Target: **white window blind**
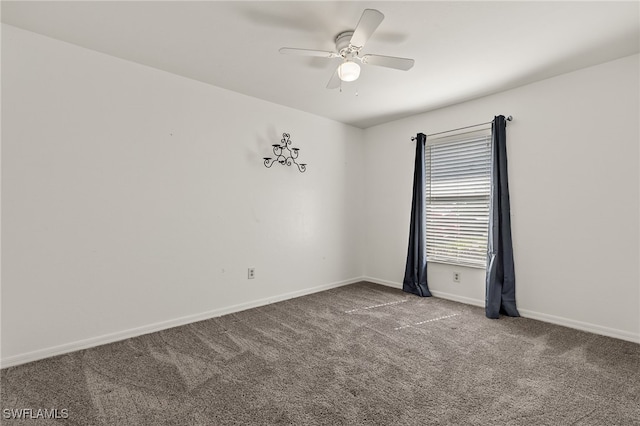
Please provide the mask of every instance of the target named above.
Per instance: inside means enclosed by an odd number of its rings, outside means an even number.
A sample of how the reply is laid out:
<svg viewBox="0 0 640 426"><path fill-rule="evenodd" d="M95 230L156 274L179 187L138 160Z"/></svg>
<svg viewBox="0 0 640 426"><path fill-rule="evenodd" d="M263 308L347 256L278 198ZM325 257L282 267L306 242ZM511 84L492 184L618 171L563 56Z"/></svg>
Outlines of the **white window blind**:
<svg viewBox="0 0 640 426"><path fill-rule="evenodd" d="M456 264L484 268L486 264L490 187L491 137L490 130L476 133L445 138L430 143L427 138L426 152L426 244L428 261Z"/></svg>

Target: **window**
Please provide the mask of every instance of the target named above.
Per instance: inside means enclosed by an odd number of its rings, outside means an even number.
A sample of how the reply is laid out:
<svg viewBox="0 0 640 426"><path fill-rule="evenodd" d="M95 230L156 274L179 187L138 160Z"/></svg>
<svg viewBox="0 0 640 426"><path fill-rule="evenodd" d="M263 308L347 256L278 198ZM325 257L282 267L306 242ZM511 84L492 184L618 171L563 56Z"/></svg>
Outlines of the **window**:
<svg viewBox="0 0 640 426"><path fill-rule="evenodd" d="M490 129L481 132L440 138L431 142L428 138L425 152L426 170L426 245L428 261L446 263L484 268L486 264L490 188L491 138Z"/></svg>

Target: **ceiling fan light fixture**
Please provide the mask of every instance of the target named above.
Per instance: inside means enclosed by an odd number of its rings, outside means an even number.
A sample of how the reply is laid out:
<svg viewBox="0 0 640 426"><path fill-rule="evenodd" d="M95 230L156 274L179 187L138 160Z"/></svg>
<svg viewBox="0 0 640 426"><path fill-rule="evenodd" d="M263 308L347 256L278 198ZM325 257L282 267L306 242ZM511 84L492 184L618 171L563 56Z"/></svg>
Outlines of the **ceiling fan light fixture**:
<svg viewBox="0 0 640 426"><path fill-rule="evenodd" d="M360 67L357 63L347 60L341 64L338 69L338 75L341 80L347 82L355 81L359 77L360 73Z"/></svg>

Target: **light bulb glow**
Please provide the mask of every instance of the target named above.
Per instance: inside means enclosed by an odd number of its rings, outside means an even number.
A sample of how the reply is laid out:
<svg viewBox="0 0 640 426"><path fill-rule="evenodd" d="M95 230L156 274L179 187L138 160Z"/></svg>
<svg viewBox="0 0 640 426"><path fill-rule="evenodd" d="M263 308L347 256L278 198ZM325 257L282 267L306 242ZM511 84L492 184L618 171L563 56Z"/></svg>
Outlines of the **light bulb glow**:
<svg viewBox="0 0 640 426"><path fill-rule="evenodd" d="M338 69L338 75L341 80L347 82L355 81L359 77L360 71L360 67L357 63L347 60L340 65Z"/></svg>

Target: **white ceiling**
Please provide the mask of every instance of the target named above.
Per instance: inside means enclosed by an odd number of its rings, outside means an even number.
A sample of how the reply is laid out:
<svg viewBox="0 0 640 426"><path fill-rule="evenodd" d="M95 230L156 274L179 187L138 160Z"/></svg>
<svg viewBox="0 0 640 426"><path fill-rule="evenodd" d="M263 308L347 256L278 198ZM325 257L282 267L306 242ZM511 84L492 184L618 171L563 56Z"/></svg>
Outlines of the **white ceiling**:
<svg viewBox="0 0 640 426"><path fill-rule="evenodd" d="M66 2L2 1L2 22L112 55L245 94L364 128L387 121L482 96L639 52L640 48L640 2L534 2L326 1L232 1L142 1ZM386 17L361 52L415 58L415 67L407 72L364 65L360 79L353 83L344 83L342 92L324 88L340 60L280 55L278 49L283 46L334 51L334 38L339 32L354 29L364 8L379 9Z"/></svg>

